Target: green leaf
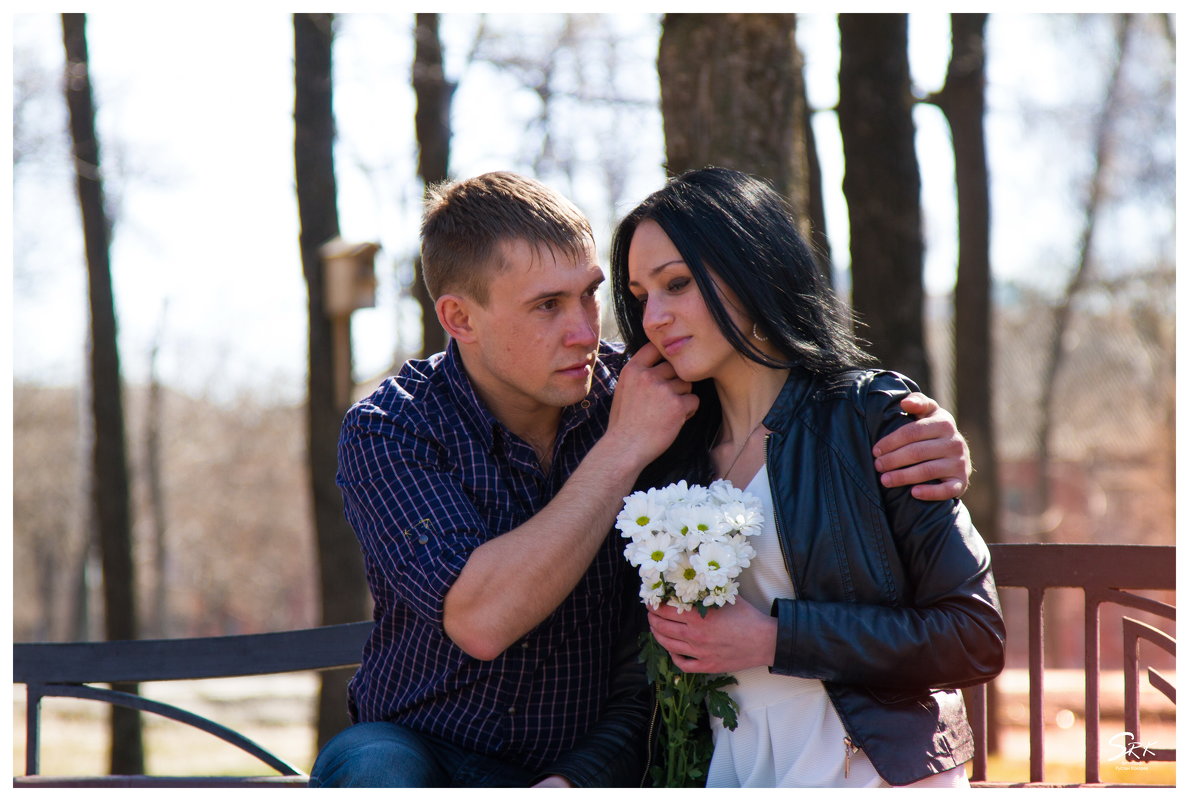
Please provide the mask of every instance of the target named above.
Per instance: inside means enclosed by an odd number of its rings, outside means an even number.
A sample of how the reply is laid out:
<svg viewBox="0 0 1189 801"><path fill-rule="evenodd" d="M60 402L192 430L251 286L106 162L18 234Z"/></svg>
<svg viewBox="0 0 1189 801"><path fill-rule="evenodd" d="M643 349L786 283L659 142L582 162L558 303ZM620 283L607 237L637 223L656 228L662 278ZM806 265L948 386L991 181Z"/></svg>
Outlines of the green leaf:
<svg viewBox="0 0 1189 801"><path fill-rule="evenodd" d="M707 682L707 686L712 690L716 690L722 687L729 686L737 683L737 681L733 675L727 674L720 674L713 677Z"/></svg>

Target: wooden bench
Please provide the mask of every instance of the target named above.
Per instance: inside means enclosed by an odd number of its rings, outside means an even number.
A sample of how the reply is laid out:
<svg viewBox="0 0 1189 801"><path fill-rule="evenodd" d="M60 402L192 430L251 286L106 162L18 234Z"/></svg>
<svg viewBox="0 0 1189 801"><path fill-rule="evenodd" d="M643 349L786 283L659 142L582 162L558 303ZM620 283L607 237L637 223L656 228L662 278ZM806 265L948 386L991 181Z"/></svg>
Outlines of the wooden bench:
<svg viewBox="0 0 1189 801"><path fill-rule="evenodd" d="M372 625L371 621L288 632L194 639L77 643L18 643L14 645L14 682L27 685L26 775L14 777L14 786L73 787L241 787L306 786L308 779L299 769L232 730L184 710L145 698L91 686L96 683L139 682L231 677L329 669L356 665ZM1175 608L1122 590L1176 590L1176 548L1171 546L1056 544L990 545L998 586L1026 588L1029 600L1026 630L1010 630L1009 637L1029 644L1030 781L1006 785L987 781L985 686L967 692L977 748L972 778L974 786L1047 786L1044 772L1043 603L1047 588L1077 587L1084 591L1086 737L1084 758L1085 786L1100 786L1097 759L1099 747L1099 609L1106 604L1135 608L1175 621ZM39 777L40 700L46 697L75 697L122 705L174 719L206 731L259 758L280 775L243 777L166 777L153 776ZM1126 685L1126 727L1139 738L1138 688L1142 675L1135 648L1141 639L1175 655L1175 640L1152 627L1123 618ZM1175 704L1175 686L1156 671L1148 670L1148 681ZM1159 750L1136 761L1175 761L1175 750Z"/></svg>

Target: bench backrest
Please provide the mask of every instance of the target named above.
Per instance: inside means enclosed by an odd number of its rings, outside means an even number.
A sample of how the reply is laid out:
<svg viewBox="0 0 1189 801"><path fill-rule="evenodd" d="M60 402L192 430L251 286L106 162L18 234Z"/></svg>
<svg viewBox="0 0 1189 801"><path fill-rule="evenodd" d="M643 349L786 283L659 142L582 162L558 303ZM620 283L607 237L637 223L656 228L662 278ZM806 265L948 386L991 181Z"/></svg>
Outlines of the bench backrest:
<svg viewBox="0 0 1189 801"><path fill-rule="evenodd" d="M284 632L187 639L60 643L14 643L13 681L27 686L26 739L26 777L14 777L14 786L112 786L114 780L121 786L161 786L160 777L133 777L68 779L39 777L40 737L40 699L47 697L72 697L104 702L149 712L198 728L260 759L282 776L233 778L200 777L164 780L172 786L274 786L279 783L305 784L305 775L297 768L237 732L188 711L136 695L89 685L230 677L328 669L357 665L372 625L371 621Z"/></svg>

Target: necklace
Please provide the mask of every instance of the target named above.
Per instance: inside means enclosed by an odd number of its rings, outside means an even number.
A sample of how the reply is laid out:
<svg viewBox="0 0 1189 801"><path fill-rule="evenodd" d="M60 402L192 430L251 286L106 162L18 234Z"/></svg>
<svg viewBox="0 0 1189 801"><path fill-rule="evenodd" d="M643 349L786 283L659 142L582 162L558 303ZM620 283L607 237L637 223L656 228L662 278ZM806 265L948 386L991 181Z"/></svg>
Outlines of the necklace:
<svg viewBox="0 0 1189 801"><path fill-rule="evenodd" d="M728 467L721 475L723 479L727 478L739 460L751 439L764 422L762 418L750 432L745 439ZM721 431L721 423L720 428Z"/></svg>

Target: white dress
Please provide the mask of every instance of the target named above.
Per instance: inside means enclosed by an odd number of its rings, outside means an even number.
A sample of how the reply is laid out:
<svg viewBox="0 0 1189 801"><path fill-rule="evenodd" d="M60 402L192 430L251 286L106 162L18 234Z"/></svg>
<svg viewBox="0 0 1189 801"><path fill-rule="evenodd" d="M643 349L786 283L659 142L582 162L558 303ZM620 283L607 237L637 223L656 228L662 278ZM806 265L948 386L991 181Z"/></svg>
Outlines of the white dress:
<svg viewBox="0 0 1189 801"><path fill-rule="evenodd" d="M724 688L739 703L738 727L732 731L724 728L720 719L711 716L715 749L707 777L707 787L887 787L862 750L848 749L846 732L820 680L771 674L765 665L734 673L738 683ZM762 502L765 524L761 534L749 540L758 554L740 576L740 595L759 609L768 610L775 598L794 598L794 591L777 539L767 471L764 465L746 488ZM964 766L958 767L924 779L912 786L947 787L968 787Z"/></svg>

